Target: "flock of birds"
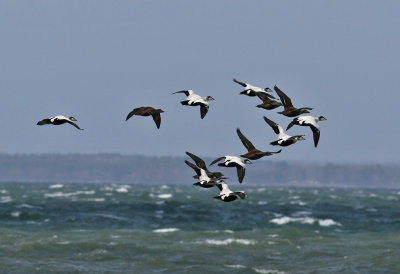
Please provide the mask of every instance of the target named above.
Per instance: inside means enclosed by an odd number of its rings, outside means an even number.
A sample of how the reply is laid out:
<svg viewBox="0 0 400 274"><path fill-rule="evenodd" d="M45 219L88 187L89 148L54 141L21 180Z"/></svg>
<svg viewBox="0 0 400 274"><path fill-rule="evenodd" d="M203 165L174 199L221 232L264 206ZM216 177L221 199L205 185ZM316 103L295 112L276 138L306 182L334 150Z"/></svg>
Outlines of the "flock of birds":
<svg viewBox="0 0 400 274"><path fill-rule="evenodd" d="M284 147L292 145L301 140L305 140L304 135L299 135L291 136L286 133L293 125L303 126L307 126L311 128L313 134L314 146L317 147L320 136L320 129L318 122L327 119L322 116L316 117L302 114L310 113L313 108L307 107L298 108L294 107L289 97L275 85L274 90L280 99L279 103L272 94L274 92L269 88L261 88L233 79L234 82L246 88L240 94L246 95L252 97L257 97L263 102L256 107L271 110L283 106L284 109L278 113L288 117L296 117L287 126L286 131L279 125L265 116L263 117L265 121L273 130L277 135L277 140L270 142L271 145ZM220 172L213 172L208 169L206 163L199 157L189 152L185 152L195 163L185 160L185 163L197 173L193 177L198 180L194 185L206 188L217 187L220 191L219 195L214 197L215 198L225 202L230 202L239 199L243 199L248 195L242 191L234 191L230 190L225 180L229 179ZM210 166L217 163L222 167L236 167L239 183L242 183L245 176L246 164L250 164L252 160L256 160L266 156L270 156L281 152L281 149L275 152L263 151L257 149L242 133L238 127L236 133L247 150L247 153L237 156L226 155L218 158L211 162ZM199 106L201 120L205 117L209 108L209 101L216 100L210 96L202 97L191 90L181 90L171 94L182 93L186 95L186 99L180 102L184 106ZM135 115L140 116L152 116L158 130L161 124L161 114L163 110L147 106L133 109L127 116L126 121ZM67 123L72 125L79 130L83 130L75 122L78 120L73 117L68 117L59 115L38 121L37 125L61 125Z"/></svg>

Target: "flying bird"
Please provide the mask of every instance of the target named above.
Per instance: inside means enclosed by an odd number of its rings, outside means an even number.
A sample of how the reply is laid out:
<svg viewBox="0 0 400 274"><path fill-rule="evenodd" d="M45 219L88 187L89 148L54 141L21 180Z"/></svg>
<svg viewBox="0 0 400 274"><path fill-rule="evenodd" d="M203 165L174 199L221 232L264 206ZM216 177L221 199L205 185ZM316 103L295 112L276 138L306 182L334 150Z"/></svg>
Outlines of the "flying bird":
<svg viewBox="0 0 400 274"><path fill-rule="evenodd" d="M312 110L313 108L306 107L300 108L295 108L292 104L291 99L281 90L280 90L275 84L274 89L280 98L282 105L283 103L284 109L284 110L280 112L277 113L282 114L288 117L295 117L304 113L309 113L309 110Z"/></svg>
<svg viewBox="0 0 400 274"><path fill-rule="evenodd" d="M247 159L242 160L242 159L236 156L222 156L213 161L210 165L212 165L222 160L224 160L224 162L218 164L218 166L227 167L236 167L237 171L237 175L240 183L242 183L245 173L246 164L251 164L251 161Z"/></svg>
<svg viewBox="0 0 400 274"><path fill-rule="evenodd" d="M247 195L246 193L242 191L238 191L234 192L230 190L227 184L228 183L222 182L218 184L217 185L217 186L220 190L220 194L214 198L225 202L229 202L234 201L240 198L240 199L244 199L248 196Z"/></svg>
<svg viewBox="0 0 400 274"><path fill-rule="evenodd" d="M76 128L80 130L83 130L75 123L74 122L78 120L73 117L72 116L68 118L64 116L60 115L59 115L57 116L56 116L44 119L38 122L37 121L37 125L44 125L48 124L57 125L61 125L67 123L71 124L72 125Z"/></svg>
<svg viewBox="0 0 400 274"><path fill-rule="evenodd" d="M200 111L201 119L203 119L206 115L208 111L209 107L209 105L208 101L212 100L216 100L214 98L210 96L203 97L199 96L201 95L195 94L193 90L181 90L183 91L178 91L171 94L182 93L183 93L187 96L186 100L182 101L181 102L182 105L195 106L200 106Z"/></svg>
<svg viewBox="0 0 400 274"><path fill-rule="evenodd" d="M283 105L281 103L271 99L268 95L269 94L261 93L257 93L257 95L262 102L261 104L257 105L258 108L262 108L267 110L271 110L281 106Z"/></svg>
<svg viewBox="0 0 400 274"><path fill-rule="evenodd" d="M156 109L152 107L141 107L133 109L128 115L127 114L126 121L132 117L133 115L144 116L149 116L151 115L158 129L160 128L161 120L161 116L160 114L164 112L162 109Z"/></svg>
<svg viewBox="0 0 400 274"><path fill-rule="evenodd" d="M246 158L252 160L256 160L261 158L265 156L269 156L273 154L276 154L281 152L281 150L274 152L267 152L269 151L263 152L255 148L253 144L242 134L239 128L237 128L237 133L241 141L245 147L248 151L248 152L242 155L240 155L241 157Z"/></svg>
<svg viewBox="0 0 400 274"><path fill-rule="evenodd" d="M251 97L258 96L259 93L264 94L269 98L274 99L275 97L269 93L272 93L272 90L269 88L263 88L257 87L247 83L239 81L234 78L233 77L233 81L238 84L244 87L246 89L239 93L241 94L249 96Z"/></svg>
<svg viewBox="0 0 400 274"><path fill-rule="evenodd" d="M300 140L305 140L304 135L300 135L292 136L286 134L282 127L271 120L264 116L264 119L267 123L274 131L277 135L279 139L275 141L270 143L272 145L277 146L275 145L284 146L288 146L293 144Z"/></svg>
<svg viewBox="0 0 400 274"><path fill-rule="evenodd" d="M208 170L206 165L204 161L199 157L189 152L186 152L187 155L194 161L195 161L196 167L203 169L209 177L217 179L227 179L227 177L223 177L225 176L220 172L212 172ZM194 178L199 178L198 175L195 175Z"/></svg>
<svg viewBox="0 0 400 274"><path fill-rule="evenodd" d="M193 184L193 185L198 186L205 188L208 188L213 187L222 182L222 180L217 179L208 177L204 169L199 168L197 172L198 172L199 176L199 181ZM191 162L185 161L188 164Z"/></svg>
<svg viewBox="0 0 400 274"><path fill-rule="evenodd" d="M320 135L320 127L317 122L327 120L324 116L315 117L311 116L300 116L298 117L293 119L293 121L288 125L286 130L290 129L293 125L305 126L309 126L313 132L314 146L317 147L319 141Z"/></svg>

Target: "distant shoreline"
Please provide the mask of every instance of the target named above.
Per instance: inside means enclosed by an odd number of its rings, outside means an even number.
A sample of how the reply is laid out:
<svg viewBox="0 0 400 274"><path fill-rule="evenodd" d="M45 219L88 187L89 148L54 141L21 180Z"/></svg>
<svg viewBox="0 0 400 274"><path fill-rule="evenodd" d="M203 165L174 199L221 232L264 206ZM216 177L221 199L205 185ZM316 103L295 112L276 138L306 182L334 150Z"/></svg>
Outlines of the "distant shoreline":
<svg viewBox="0 0 400 274"><path fill-rule="evenodd" d="M194 172L184 163L185 157L170 157L166 156L154 157L139 155L128 155L100 153L93 154L0 154L0 182L31 182L54 183L107 183L146 184L157 185L161 184L172 185L190 184L196 181L192 177ZM331 164L293 163L285 161L267 160L259 160L248 166L244 183L248 185L287 187L337 187L396 188L400 187L400 165L378 164ZM237 182L235 169L213 166L209 169L221 171L230 178L228 182ZM204 159L208 164L213 159L205 157Z"/></svg>

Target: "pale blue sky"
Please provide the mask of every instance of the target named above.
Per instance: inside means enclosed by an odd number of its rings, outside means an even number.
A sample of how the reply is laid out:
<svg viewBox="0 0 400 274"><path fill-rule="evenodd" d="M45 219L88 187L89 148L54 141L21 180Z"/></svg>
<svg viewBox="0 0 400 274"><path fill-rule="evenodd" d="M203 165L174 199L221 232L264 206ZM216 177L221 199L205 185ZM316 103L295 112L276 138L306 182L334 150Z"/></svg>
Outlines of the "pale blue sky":
<svg viewBox="0 0 400 274"><path fill-rule="evenodd" d="M205 156L238 155L245 151L236 134L236 126L260 149L273 151L278 149L268 144L277 137L262 118L263 114L285 127L292 120L276 113L279 109L268 111L256 108L258 99L238 95L242 87L232 82L232 77L259 86L272 87L276 84L292 98L294 105L314 107L312 115L324 115L328 120L321 123L321 139L317 149L313 148L312 134L308 128L293 127L288 134L306 134L307 140L283 149L282 153L268 159L295 161L347 163L400 163L398 112L400 57L399 18L400 2L396 1L170 1L155 0L151 1L0 1L0 88L2 96L0 102L0 153L82 153L115 152L126 154L166 155L183 156L186 150ZM210 95L215 98L205 119L201 121L198 108L184 107L179 104L185 95L170 93L183 89L192 89L203 96ZM134 117L125 123L126 114L135 107L148 105L164 109L161 127L158 131L150 117ZM75 116L84 131L78 131L70 125L36 127L36 121L58 114Z"/></svg>

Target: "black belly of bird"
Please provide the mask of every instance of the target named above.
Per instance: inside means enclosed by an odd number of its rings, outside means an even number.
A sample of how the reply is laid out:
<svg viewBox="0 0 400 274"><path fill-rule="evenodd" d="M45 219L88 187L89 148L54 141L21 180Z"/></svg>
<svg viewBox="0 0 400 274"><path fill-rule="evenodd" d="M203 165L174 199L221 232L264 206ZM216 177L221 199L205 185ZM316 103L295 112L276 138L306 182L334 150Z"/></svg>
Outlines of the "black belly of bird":
<svg viewBox="0 0 400 274"><path fill-rule="evenodd" d="M225 198L220 200L222 200L222 201L226 202L230 202L238 199L239 198L235 195L228 195L230 196L225 196Z"/></svg>

